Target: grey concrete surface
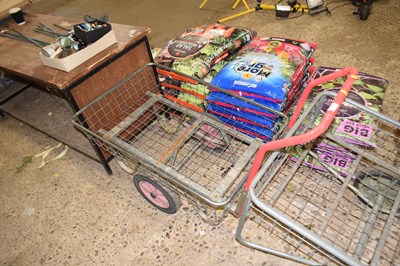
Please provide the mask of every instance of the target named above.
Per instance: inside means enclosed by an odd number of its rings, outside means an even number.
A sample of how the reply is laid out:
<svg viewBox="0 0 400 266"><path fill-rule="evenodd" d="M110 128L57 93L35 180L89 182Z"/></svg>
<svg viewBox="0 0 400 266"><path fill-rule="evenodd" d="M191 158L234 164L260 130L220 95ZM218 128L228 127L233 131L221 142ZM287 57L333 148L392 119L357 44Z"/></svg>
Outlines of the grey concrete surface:
<svg viewBox="0 0 400 266"><path fill-rule="evenodd" d="M49 146L53 146L58 143L9 117L4 117L0 122L0 264L6 265L228 265L295 265L289 261L255 251L241 245L233 238L238 220L230 215L218 226L209 226L198 217L192 207L185 202L179 212L173 215L168 215L155 210L140 197L127 174L122 171L114 161L110 164L115 174L109 177L100 165L71 150L61 159L54 161L39 169L40 158L35 158L23 168L20 173L16 173L16 168L22 165L22 159L39 153ZM259 11L227 22L226 24L247 27L256 30L260 36L276 36L308 40L319 44L315 56L317 66L342 67L353 66L361 71L388 79L391 83L385 97L384 112L397 121L400 117L400 77L399 73L400 63L400 3L396 1L376 0L373 6L373 12L367 21L361 21L351 13L357 9L350 4L333 10L331 17L324 13L312 16L305 14L298 18L286 20L276 20L273 11ZM201 24L212 23L219 19L243 10L243 5L239 4L237 10L231 10L234 1L210 0L202 11L198 9L201 1L172 0L168 1L149 0L145 1L132 0L114 1L88 0L80 1L42 0L33 2L26 11L81 18L86 14L97 16L107 13L112 22L148 26L153 29L149 39L152 46L159 47L185 29ZM331 8L343 3L326 0ZM255 6L255 1L248 1L250 6ZM56 155L63 149L59 149L50 156Z"/></svg>

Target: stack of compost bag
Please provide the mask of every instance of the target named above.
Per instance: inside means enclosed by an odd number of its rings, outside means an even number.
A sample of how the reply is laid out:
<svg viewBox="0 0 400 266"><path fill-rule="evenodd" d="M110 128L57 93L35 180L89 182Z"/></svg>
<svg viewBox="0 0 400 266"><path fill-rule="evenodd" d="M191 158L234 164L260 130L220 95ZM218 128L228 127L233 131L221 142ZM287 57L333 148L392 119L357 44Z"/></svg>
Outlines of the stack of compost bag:
<svg viewBox="0 0 400 266"><path fill-rule="evenodd" d="M189 76L210 81L215 74L226 64L226 58L232 55L250 41L256 34L255 32L244 28L236 27L231 27L218 24L213 25L206 25L193 28L185 32L176 38L168 42L161 50L155 58L155 62L164 65ZM197 106L204 107L206 97L209 92L208 88L198 84L193 84L172 80L167 78L163 84L164 88L164 95L168 98L193 109L192 106Z"/></svg>
<svg viewBox="0 0 400 266"><path fill-rule="evenodd" d="M251 136L258 137L266 141L271 140L277 131L279 113L287 111L301 91L304 82L308 77L313 65L312 55L317 45L311 43L272 37L268 38L254 37L251 42L243 47L237 54L233 60L226 64L211 81L212 85L222 88L233 94L246 98L250 103L212 89L207 98L207 110L228 125ZM251 104L253 101L271 109L267 110L262 107Z"/></svg>
<svg viewBox="0 0 400 266"><path fill-rule="evenodd" d="M377 147L376 141L377 123L376 119L352 105L343 103L331 125L333 135L352 146L357 145L368 149ZM384 94L389 84L388 80L382 78L359 72L359 79L356 80L347 96L347 98L363 106L365 106L379 113L383 110L381 107L383 102ZM323 139L316 144L312 148L315 153L319 154L321 160L328 165L343 174L352 164L355 159L355 155L350 150L342 148L334 142L327 139ZM339 78L323 84L314 88L313 91L314 95L324 90L331 91L335 93L339 92L345 80L344 78ZM318 67L310 79L313 80L339 70L336 68ZM325 170L325 167L317 163L314 158L308 156L304 164L318 170ZM313 124L318 125L326 110L330 107L331 101L327 100L324 105L321 112ZM298 146L294 153L294 160L299 157L302 151L302 147ZM304 108L307 108L307 102Z"/></svg>

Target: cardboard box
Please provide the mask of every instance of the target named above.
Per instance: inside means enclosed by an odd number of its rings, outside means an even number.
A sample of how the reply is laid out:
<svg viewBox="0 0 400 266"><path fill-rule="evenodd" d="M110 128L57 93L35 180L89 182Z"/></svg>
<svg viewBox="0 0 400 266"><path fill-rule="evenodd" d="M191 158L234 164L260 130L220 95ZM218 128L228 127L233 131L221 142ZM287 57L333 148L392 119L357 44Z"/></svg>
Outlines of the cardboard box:
<svg viewBox="0 0 400 266"><path fill-rule="evenodd" d="M107 48L113 44L117 42L117 40L113 31L110 31L105 35L97 41L91 44L85 48L67 57L61 59L57 58L51 58L44 56L40 51L39 55L44 65L61 70L66 72L70 71L89 59Z"/></svg>

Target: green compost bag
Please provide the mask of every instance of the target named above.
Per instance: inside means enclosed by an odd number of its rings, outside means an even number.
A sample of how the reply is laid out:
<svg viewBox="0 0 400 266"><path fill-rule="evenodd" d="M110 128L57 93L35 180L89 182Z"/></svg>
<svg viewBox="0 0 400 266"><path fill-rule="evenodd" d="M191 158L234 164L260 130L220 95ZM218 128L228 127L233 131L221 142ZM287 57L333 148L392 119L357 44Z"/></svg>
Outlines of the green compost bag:
<svg viewBox="0 0 400 266"><path fill-rule="evenodd" d="M155 62L169 67L178 72L209 82L226 63L226 60L251 40L256 34L256 32L244 28L227 26L218 24L212 25L205 25L193 28L183 33L179 36L169 41L159 52L155 58ZM163 93L170 99L195 110L197 107L204 108L205 104L205 99L209 92L208 88L200 84L192 84L178 81L168 77L161 77L164 86Z"/></svg>
<svg viewBox="0 0 400 266"><path fill-rule="evenodd" d="M193 28L183 33L179 36L171 40L164 46L156 57L155 62L168 66L177 71L200 79L204 78L210 71L213 66L231 54L238 50L252 39L257 34L254 31L239 27L232 27L218 24L212 25L205 25Z"/></svg>

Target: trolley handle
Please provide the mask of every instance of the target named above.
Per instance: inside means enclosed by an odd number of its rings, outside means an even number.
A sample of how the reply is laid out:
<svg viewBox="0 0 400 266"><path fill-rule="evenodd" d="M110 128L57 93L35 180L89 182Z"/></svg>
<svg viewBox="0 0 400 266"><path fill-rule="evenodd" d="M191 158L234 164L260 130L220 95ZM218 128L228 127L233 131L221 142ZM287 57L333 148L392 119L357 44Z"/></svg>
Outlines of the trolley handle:
<svg viewBox="0 0 400 266"><path fill-rule="evenodd" d="M327 75L311 81L307 86L303 92L301 96L293 114L289 122L288 127L292 128L296 121L301 111L311 92L314 87L327 82L347 75L348 77L340 90L340 94L344 94L343 99L339 102L335 101L340 99L336 96L334 103L336 102L340 106L350 90L354 82L354 80L358 79L358 73L354 68L350 67L332 73Z"/></svg>
<svg viewBox="0 0 400 266"><path fill-rule="evenodd" d="M358 79L358 73L353 67L349 67L314 80L309 83L303 93L289 122L289 128L293 127L313 87L331 80L333 80L347 75L347 78L341 89L336 96L334 100L323 117L321 121L317 126L303 134L297 136L293 136L285 139L281 139L264 144L260 148L256 153L255 160L250 170L245 186L245 190L248 191L252 181L259 170L263 161L266 152L279 149L306 143L317 138L325 132L329 127L334 118L356 79Z"/></svg>

